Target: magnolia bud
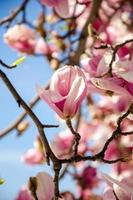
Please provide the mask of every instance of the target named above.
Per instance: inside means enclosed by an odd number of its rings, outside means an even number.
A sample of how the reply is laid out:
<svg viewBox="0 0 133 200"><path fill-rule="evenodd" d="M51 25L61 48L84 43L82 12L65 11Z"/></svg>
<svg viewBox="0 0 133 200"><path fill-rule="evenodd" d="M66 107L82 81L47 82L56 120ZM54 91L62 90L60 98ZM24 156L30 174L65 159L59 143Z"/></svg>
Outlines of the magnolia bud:
<svg viewBox="0 0 133 200"><path fill-rule="evenodd" d="M20 123L17 127L17 129L19 133L24 133L22 132L26 131L29 126L29 122L28 121L24 121Z"/></svg>

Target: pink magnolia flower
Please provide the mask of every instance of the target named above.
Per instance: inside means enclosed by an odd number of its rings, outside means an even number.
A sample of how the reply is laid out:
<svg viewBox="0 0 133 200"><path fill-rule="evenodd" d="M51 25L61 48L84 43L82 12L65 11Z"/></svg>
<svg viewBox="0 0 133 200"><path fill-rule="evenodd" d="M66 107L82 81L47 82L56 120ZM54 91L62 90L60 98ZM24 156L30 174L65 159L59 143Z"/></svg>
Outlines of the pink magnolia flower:
<svg viewBox="0 0 133 200"><path fill-rule="evenodd" d="M114 67L114 73L118 75L117 76L121 77L122 78L126 81L131 82L129 83L133 83L133 56L131 60L124 58L119 59L118 62L117 61Z"/></svg>
<svg viewBox="0 0 133 200"><path fill-rule="evenodd" d="M105 153L105 158L106 160L110 160L113 159L111 160L116 159L119 157L120 157L120 153L117 142L116 141L112 141L109 145Z"/></svg>
<svg viewBox="0 0 133 200"><path fill-rule="evenodd" d="M39 172L36 177L37 181L37 188L36 192L38 199L39 200L52 200L54 196L54 185L53 178L47 173L43 172ZM61 193L62 198L60 199L59 197L60 200L62 199L63 200L74 200L74 199L73 195L69 192L65 192Z"/></svg>
<svg viewBox="0 0 133 200"><path fill-rule="evenodd" d="M74 138L71 132L67 130L67 131L62 132L57 135L56 136L53 141L51 145L53 150L58 157L63 159L64 158L68 158L70 157L72 152L71 151L71 150L73 139Z"/></svg>
<svg viewBox="0 0 133 200"><path fill-rule="evenodd" d="M17 198L15 199L18 200L33 200L32 196L30 192L27 188L28 187L23 186L25 187L22 187L19 193Z"/></svg>
<svg viewBox="0 0 133 200"><path fill-rule="evenodd" d="M79 183L81 180L81 183L80 184L83 189L88 189L90 190L98 184L98 181L96 168L89 166L87 166L83 171L79 177Z"/></svg>
<svg viewBox="0 0 133 200"><path fill-rule="evenodd" d="M35 149L29 149L21 158L22 161L30 165L34 165L43 163L44 161L44 154L42 152Z"/></svg>
<svg viewBox="0 0 133 200"><path fill-rule="evenodd" d="M85 167L81 173L77 175L76 173L75 178L78 182L79 188L78 187L78 192L80 196L80 198L81 196L83 200L87 200L91 198L92 193L92 189L98 185L99 179L97 176L97 173L96 168L90 166L86 166L88 167Z"/></svg>
<svg viewBox="0 0 133 200"><path fill-rule="evenodd" d="M111 93L120 97L120 103L119 101L120 105L118 106L121 106L121 110L124 110L131 102L133 98L133 83L131 83L125 80L114 75L114 77L109 77L97 78L93 78L91 79L93 84L97 87L102 89L103 90L107 91L107 93L110 92L108 93L113 92Z"/></svg>
<svg viewBox="0 0 133 200"><path fill-rule="evenodd" d="M69 66L67 65L57 70L52 77L49 90L45 90L45 89L38 87L38 92L41 98L48 103L51 108L63 119L70 118L74 117L82 101L86 95L87 90L87 86L85 76L83 71L77 66Z"/></svg>
<svg viewBox="0 0 133 200"><path fill-rule="evenodd" d="M19 25L15 25L14 27L9 28L7 32L4 35L4 39L7 44L11 47L21 52L29 54L33 54L35 45L35 34L30 28L23 24Z"/></svg>
<svg viewBox="0 0 133 200"><path fill-rule="evenodd" d="M57 135L56 136L53 141L51 145L53 150L54 150L55 154L60 158L65 159L70 158L70 157L72 154L72 148L71 150L72 146L74 137L72 133L68 130L61 132ZM78 147L79 152L78 153L82 155L86 152L87 148L87 140L85 140L84 135L82 138L82 133L79 135L81 135L81 139L79 145L79 149Z"/></svg>
<svg viewBox="0 0 133 200"><path fill-rule="evenodd" d="M48 44L43 40L45 39L41 38L37 41L35 48L35 51L38 53L43 53L41 54L49 55L55 52L58 52L58 48L53 44Z"/></svg>
<svg viewBox="0 0 133 200"><path fill-rule="evenodd" d="M113 63L112 70L113 76L111 77L107 76L107 75L101 78L96 78L103 75L108 72L109 68L109 64L112 58L112 53L111 51L107 51L103 56L99 55L90 59L83 60L82 63L88 75L86 75L88 82L88 88L89 92L98 92L105 95L109 94L114 95L119 97L117 104L118 110L122 111L126 109L129 104L131 103L133 96L133 66L132 68L133 59L129 61L127 58L122 59L117 56L117 60ZM93 86L92 88L92 84L97 87L97 91Z"/></svg>
<svg viewBox="0 0 133 200"><path fill-rule="evenodd" d="M59 16L65 18L69 17L69 9L68 0L40 0L40 1L43 5L47 5L48 6L53 7Z"/></svg>
<svg viewBox="0 0 133 200"><path fill-rule="evenodd" d="M54 185L53 178L47 173L43 172L39 172L36 177L37 179L37 191L36 189L37 196L39 200L52 200L52 199L54 196Z"/></svg>
<svg viewBox="0 0 133 200"><path fill-rule="evenodd" d="M42 164L45 160L46 157L44 151L44 147L43 149L42 144L40 138L38 137L35 142L34 144L34 148L30 149L23 155L22 154L21 160L27 164L31 165Z"/></svg>
<svg viewBox="0 0 133 200"><path fill-rule="evenodd" d="M116 198L113 192L114 191L116 195L119 198L117 199L124 200L131 200L133 197L133 189L132 191L133 183L133 174L132 176L130 172L130 176L121 178L121 180L119 181L113 178L106 174L102 174L103 177L109 186L108 186L104 192L103 199L104 200L108 199L112 200L116 200Z"/></svg>

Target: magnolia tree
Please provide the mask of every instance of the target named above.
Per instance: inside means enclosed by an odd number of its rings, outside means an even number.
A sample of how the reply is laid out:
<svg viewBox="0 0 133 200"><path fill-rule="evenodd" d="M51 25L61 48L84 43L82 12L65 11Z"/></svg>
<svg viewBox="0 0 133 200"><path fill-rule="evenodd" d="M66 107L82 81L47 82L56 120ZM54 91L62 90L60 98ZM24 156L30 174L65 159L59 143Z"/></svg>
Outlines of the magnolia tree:
<svg viewBox="0 0 133 200"><path fill-rule="evenodd" d="M26 131L29 125L26 116L30 117L38 130L38 135L36 139L34 148L28 150L21 158L23 162L31 165L42 164L51 166L55 175L53 176L44 171L39 171L35 177L29 177L25 186L21 188L16 200L56 200L60 199L69 200L131 200L133 197L133 162L132 158L133 138L133 124L132 120L133 108L133 59L132 55L133 49L133 4L132 0L38 0L37 2L40 9L37 14L37 18L32 21L28 19L27 13L32 11L27 9L29 4L34 4L34 2L29 0L23 0L19 7L7 16L0 20L0 25L6 27L3 37L5 42L9 47L26 56L41 56L46 58L50 68L53 70L53 74L49 81L45 86L40 84L36 86L36 97L28 105L22 97L21 97L4 71L4 67L13 70L25 58L21 58L11 65L1 58L0 77L18 104L24 111L10 126L0 132L0 138L2 138L16 128L22 137L21 133ZM58 116L58 125L50 124L46 124L47 118L42 122L33 111L33 107L40 101L45 101L48 105ZM64 188L63 191L60 190L61 180L65 178L70 175L76 192L73 194ZM50 144L44 131L48 128L55 128L59 126L63 127L60 133L56 135ZM111 170L110 175L103 173L99 173L98 168L105 163L109 165ZM101 191L100 194L96 191Z"/></svg>

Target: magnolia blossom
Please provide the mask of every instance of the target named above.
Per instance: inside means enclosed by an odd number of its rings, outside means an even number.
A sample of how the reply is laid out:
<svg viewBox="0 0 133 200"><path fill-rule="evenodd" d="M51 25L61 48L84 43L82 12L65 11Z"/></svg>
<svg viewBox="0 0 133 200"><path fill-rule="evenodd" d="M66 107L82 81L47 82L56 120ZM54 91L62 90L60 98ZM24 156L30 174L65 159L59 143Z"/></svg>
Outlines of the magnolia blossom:
<svg viewBox="0 0 133 200"><path fill-rule="evenodd" d="M46 157L44 153L44 147L43 149L42 144L40 138L38 137L35 142L34 144L34 148L28 150L25 154L21 156L21 160L27 164L31 165L42 164L45 160Z"/></svg>
<svg viewBox="0 0 133 200"><path fill-rule="evenodd" d="M93 79L92 77L92 81L95 86L102 89L102 90L106 90L107 94L114 94L120 97L120 103L121 109L119 110L123 110L132 102L133 96L133 83L131 83L123 79L116 76L112 77L96 78Z"/></svg>
<svg viewBox="0 0 133 200"><path fill-rule="evenodd" d="M43 172L39 172L36 177L37 179L37 188L36 193L39 200L51 200L54 196L54 185L53 178L47 173Z"/></svg>
<svg viewBox="0 0 133 200"><path fill-rule="evenodd" d="M33 54L35 45L35 33L30 28L23 24L19 25L15 25L14 27L9 28L7 32L4 35L4 39L7 44L11 47L21 52L29 54Z"/></svg>
<svg viewBox="0 0 133 200"><path fill-rule="evenodd" d="M53 178L47 173L43 172L39 172L36 177L37 183L37 189L36 193L38 198L38 200L52 200L54 196L54 185ZM61 193L62 198L60 199L59 197L60 200L62 199L63 200L74 200L74 199L73 195L69 192L65 192Z"/></svg>
<svg viewBox="0 0 133 200"><path fill-rule="evenodd" d="M73 16L73 15L76 16L80 16L79 18L81 17L85 22L87 18L85 16L88 16L89 13L88 12L84 13L86 12L82 12L85 11L86 6L87 5L92 1L88 0L79 0L79 2L78 4L76 0L40 0L40 2L44 5L50 6L50 7L54 8L54 9L59 16L63 18L69 18ZM79 24L81 20L79 22L78 18L74 20ZM75 7L75 3L76 5L76 10ZM87 4L86 5L85 5L83 4ZM85 13L85 15L83 14ZM87 10L88 11L88 8ZM84 22L83 23L84 25Z"/></svg>
<svg viewBox="0 0 133 200"><path fill-rule="evenodd" d="M118 102L118 110L121 111L125 110L127 107L131 102L133 98L133 66L132 68L133 59L131 60L126 59L128 58L119 58L117 55L115 61L112 66L112 72L113 76L111 78L107 73L109 70L109 65L111 61L112 57L112 53L111 51L107 51L103 56L99 55L96 56L91 59L87 59L87 58L82 61L82 65L83 65L86 71L87 75L86 75L88 82L88 91L95 92L96 92L95 88L91 86L93 85L92 84L98 88L97 92L101 93L102 94L108 94L112 96L113 94L119 97ZM104 76L99 78L98 79L99 76Z"/></svg>
<svg viewBox="0 0 133 200"><path fill-rule="evenodd" d="M64 18L70 17L69 16L69 9L68 0L60 0L62 1L58 0L40 0L40 2L44 5L46 5L54 8L58 15Z"/></svg>
<svg viewBox="0 0 133 200"><path fill-rule="evenodd" d="M68 158L70 157L72 152L71 150L72 144L74 137L70 131L65 131L63 132L62 132L57 135L56 136L53 141L51 145L53 150L58 157L63 159L64 158Z"/></svg>
<svg viewBox="0 0 133 200"><path fill-rule="evenodd" d="M78 186L78 191L80 198L81 196L83 200L86 200L91 199L92 191L92 189L98 185L99 179L97 176L97 173L96 168L90 166L86 166L88 167L85 167L81 173L77 175L76 173L75 178L78 182L79 188Z"/></svg>
<svg viewBox="0 0 133 200"><path fill-rule="evenodd" d="M103 200L109 199L112 200L116 200L116 199L115 195L117 196L118 199L123 200L131 200L133 197L133 189L132 191L133 183L133 176L130 171L128 174L128 176L124 177L125 176L121 177L121 180L119 181L111 177L106 174L102 174L103 177L109 186L105 189L103 197ZM114 196L114 191L115 193L115 194Z"/></svg>
<svg viewBox="0 0 133 200"><path fill-rule="evenodd" d="M87 166L82 172L79 176L78 178L79 182L79 185L83 188L81 189L86 189L90 190L95 186L98 184L98 180L97 175L96 168L89 166Z"/></svg>
<svg viewBox="0 0 133 200"><path fill-rule="evenodd" d="M62 118L65 119L74 117L82 101L86 95L87 90L87 86L85 76L83 71L77 66L70 66L66 65L55 72L51 79L49 90L43 89L45 88L38 87L38 91L40 98L41 98L48 103L51 108Z"/></svg>
<svg viewBox="0 0 133 200"><path fill-rule="evenodd" d="M17 200L33 200L33 198L30 192L27 187L23 186L20 191L16 199Z"/></svg>
<svg viewBox="0 0 133 200"><path fill-rule="evenodd" d="M44 161L44 154L42 152L35 149L29 149L21 158L22 161L30 165L34 165L43 163Z"/></svg>
<svg viewBox="0 0 133 200"><path fill-rule="evenodd" d="M73 134L68 130L61 132L57 135L56 136L53 141L51 145L53 150L58 157L63 159L68 158L72 155L72 146L74 138ZM81 132L77 131L80 133L81 137L80 142L78 148L78 153L79 155L83 155L86 152L87 148L87 138L86 136L86 141L84 136Z"/></svg>
<svg viewBox="0 0 133 200"><path fill-rule="evenodd" d="M45 39L41 38L37 41L35 48L35 50L37 53L46 54L44 55L49 55L55 52L59 52L58 51L57 47L53 44L48 44L43 40Z"/></svg>

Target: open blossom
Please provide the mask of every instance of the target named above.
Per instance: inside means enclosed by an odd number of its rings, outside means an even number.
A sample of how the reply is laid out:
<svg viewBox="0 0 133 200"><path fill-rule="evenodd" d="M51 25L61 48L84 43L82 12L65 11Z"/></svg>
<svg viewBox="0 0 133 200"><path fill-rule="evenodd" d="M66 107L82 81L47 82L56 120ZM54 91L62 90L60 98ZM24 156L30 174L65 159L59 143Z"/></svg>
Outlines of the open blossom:
<svg viewBox="0 0 133 200"><path fill-rule="evenodd" d="M104 174L102 175L106 182L107 182L108 186L105 190L104 192L103 199L104 200L108 199L112 200L116 200L116 198L114 194L114 191L118 199L123 200L131 200L133 197L133 189L132 191L133 183L133 176L131 172L130 172L125 175L127 176L121 176L121 180L119 181L111 177L106 174Z"/></svg>
<svg viewBox="0 0 133 200"><path fill-rule="evenodd" d="M54 8L58 15L64 18L70 17L69 16L69 11L68 0L40 0L40 2L44 5L46 5Z"/></svg>
<svg viewBox="0 0 133 200"><path fill-rule="evenodd" d="M19 51L24 53L31 54L34 52L35 42L35 33L30 28L23 24L19 25L15 25L14 27L9 28L7 32L4 35L4 39L7 44L11 47Z"/></svg>
<svg viewBox="0 0 133 200"><path fill-rule="evenodd" d="M40 98L41 98L48 103L51 108L63 119L70 118L74 117L82 101L86 95L87 89L86 78L85 80L84 72L77 66L69 66L67 65L57 70L52 77L51 80L50 86L48 90L44 89L45 88L38 87L38 91Z"/></svg>
<svg viewBox="0 0 133 200"><path fill-rule="evenodd" d="M98 92L102 94L106 94L118 96L119 98L117 102L118 102L118 110L121 111L125 110L127 107L131 102L133 98L133 67L132 62L133 64L133 59L129 60L126 58L119 58L117 55L115 61L112 66L112 72L113 76L110 77L107 73L109 70L109 65L111 61L112 57L112 53L111 51L107 51L103 56L99 55L96 56L91 59L84 59L82 62L87 74L88 86L88 90L91 91L91 88L93 93L97 91L95 89L92 85L96 86ZM96 78L100 76L104 76L99 78Z"/></svg>
<svg viewBox="0 0 133 200"><path fill-rule="evenodd" d="M77 1L79 2L78 4L76 0L40 0L40 2L44 5L54 8L54 9L59 16L63 18L69 18L73 16L73 15L78 16L80 15L84 20L83 19L82 21L84 25L84 21L86 21L87 18L85 17L84 19L84 15L85 16L88 16L89 12L83 12L84 11L85 11L86 6L83 4L90 5L88 4L92 1L88 0L81 0ZM79 24L81 20L80 21L77 17L77 19L74 20ZM76 5L76 10L75 7L75 3ZM82 24L81 26L83 27ZM83 14L85 13L85 15ZM88 11L88 8L87 10Z"/></svg>

